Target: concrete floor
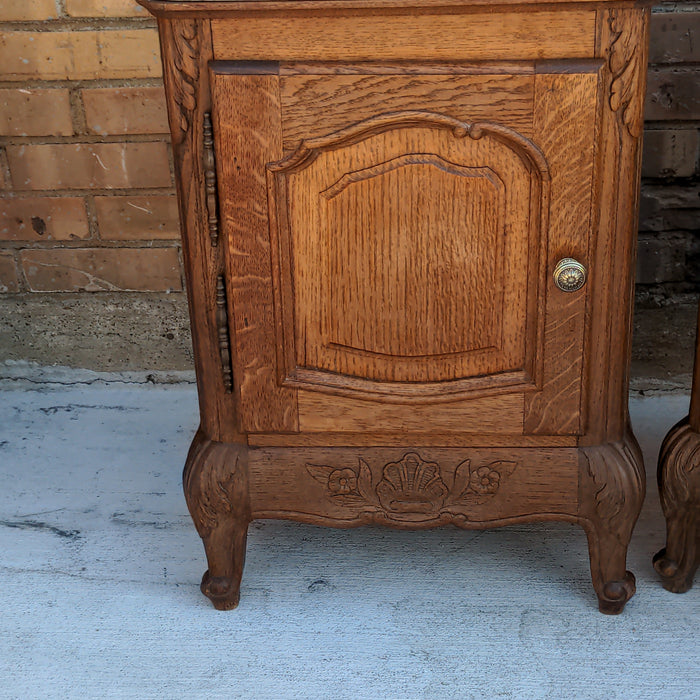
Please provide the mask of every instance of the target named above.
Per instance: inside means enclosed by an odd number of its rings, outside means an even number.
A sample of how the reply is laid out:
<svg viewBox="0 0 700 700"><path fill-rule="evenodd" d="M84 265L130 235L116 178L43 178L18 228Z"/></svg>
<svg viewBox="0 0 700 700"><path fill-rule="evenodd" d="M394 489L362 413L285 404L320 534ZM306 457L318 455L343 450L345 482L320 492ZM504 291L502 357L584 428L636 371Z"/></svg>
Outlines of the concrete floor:
<svg viewBox="0 0 700 700"><path fill-rule="evenodd" d="M664 542L664 527L654 480L656 453L663 433L687 411L687 396L662 394L631 399L632 416L647 459L650 491L629 552L629 567L637 574L638 592L619 618L599 615L590 583L585 537L578 527L553 523L473 533L449 529L412 533L373 528L337 531L292 523L262 522L251 525L240 609L229 613L216 612L197 590L205 558L181 496L180 469L197 421L196 391L191 384L144 385L64 372L45 385L10 379L0 383L0 525L2 612L0 624L0 697L5 698L392 698L700 698L700 585L681 597L663 590L651 566L651 556Z"/></svg>

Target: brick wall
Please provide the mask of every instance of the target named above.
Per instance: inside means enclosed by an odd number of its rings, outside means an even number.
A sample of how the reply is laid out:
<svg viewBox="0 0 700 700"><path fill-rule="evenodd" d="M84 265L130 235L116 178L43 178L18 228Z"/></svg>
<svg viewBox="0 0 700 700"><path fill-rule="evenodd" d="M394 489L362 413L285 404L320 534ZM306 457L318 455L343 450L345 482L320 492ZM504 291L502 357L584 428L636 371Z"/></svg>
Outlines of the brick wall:
<svg viewBox="0 0 700 700"><path fill-rule="evenodd" d="M166 292L183 290L178 240L178 227L157 34L153 20L132 0L0 0L0 184L4 190L0 205L0 290L11 293L106 291Z"/></svg>
<svg viewBox="0 0 700 700"><path fill-rule="evenodd" d="M647 94L638 265L638 303L654 305L685 298L700 291L700 3L678 2L663 5L652 15L650 57Z"/></svg>
<svg viewBox="0 0 700 700"><path fill-rule="evenodd" d="M78 329L86 324L68 300L80 299L100 317L121 307L125 320L147 308L149 299L161 315L166 294L179 327L159 333L164 338L180 337L177 366L188 366L184 297L171 157L168 141L157 34L154 21L132 0L0 0L0 309L0 360L5 346L25 358L39 341L31 337L31 321L12 321L13 314L48 316L55 307L57 324ZM638 295L641 307L663 305L679 299L687 301L700 290L700 1L661 4L653 14L639 246ZM35 356L44 363L47 357L69 363L71 358L57 357L50 343ZM98 299L105 299L105 314L99 311ZM163 330L161 316L151 325ZM100 340L94 335L95 353Z"/></svg>

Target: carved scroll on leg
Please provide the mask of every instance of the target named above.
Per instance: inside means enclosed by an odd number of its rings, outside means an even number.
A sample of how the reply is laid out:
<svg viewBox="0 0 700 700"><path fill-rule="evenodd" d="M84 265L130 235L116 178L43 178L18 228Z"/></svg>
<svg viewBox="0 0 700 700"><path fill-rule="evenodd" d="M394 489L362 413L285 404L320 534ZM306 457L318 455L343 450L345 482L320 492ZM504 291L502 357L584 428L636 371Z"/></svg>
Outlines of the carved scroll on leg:
<svg viewBox="0 0 700 700"><path fill-rule="evenodd" d="M662 445L659 458L658 473L660 497L667 524L667 535L666 546L654 558L655 569L661 575L664 588L674 593L683 593L691 588L694 575L700 563L700 433L693 430L686 418L674 427L667 435Z"/></svg>
<svg viewBox="0 0 700 700"><path fill-rule="evenodd" d="M234 609L239 603L240 583L244 566L247 529L250 519L247 465L247 448L242 446L213 442L199 433L194 440L187 459L183 479L183 483L188 507L198 532L204 543L209 567L202 580L201 589L218 610Z"/></svg>
<svg viewBox="0 0 700 700"><path fill-rule="evenodd" d="M607 614L619 614L635 591L635 579L632 573L626 570L626 553L633 529L640 512L645 492L645 476L642 455L634 436L628 431L623 441L587 448L581 448L580 495L580 517L588 537L593 585L598 596L600 611Z"/></svg>

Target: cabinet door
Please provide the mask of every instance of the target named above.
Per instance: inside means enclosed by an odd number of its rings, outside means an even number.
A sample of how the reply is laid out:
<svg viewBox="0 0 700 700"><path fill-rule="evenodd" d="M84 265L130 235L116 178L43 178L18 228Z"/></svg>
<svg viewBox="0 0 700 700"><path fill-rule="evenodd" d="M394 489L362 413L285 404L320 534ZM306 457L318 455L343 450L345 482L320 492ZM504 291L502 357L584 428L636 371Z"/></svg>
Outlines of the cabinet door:
<svg viewBox="0 0 700 700"><path fill-rule="evenodd" d="M580 393L586 289L567 294L555 288L551 274L558 258L575 257L587 265L596 107L597 65L559 72L531 63L508 67L312 65L212 64L212 88L222 222L228 248L228 285L241 428L246 431L414 431L531 434L577 434L580 430Z"/></svg>

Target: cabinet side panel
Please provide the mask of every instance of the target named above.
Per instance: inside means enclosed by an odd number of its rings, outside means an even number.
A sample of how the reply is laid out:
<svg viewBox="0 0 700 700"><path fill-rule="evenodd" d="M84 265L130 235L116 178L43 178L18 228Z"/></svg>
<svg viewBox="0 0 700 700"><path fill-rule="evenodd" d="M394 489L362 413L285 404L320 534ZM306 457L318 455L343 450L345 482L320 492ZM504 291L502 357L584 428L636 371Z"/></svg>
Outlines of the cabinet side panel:
<svg viewBox="0 0 700 700"><path fill-rule="evenodd" d="M242 430L254 432L264 430L294 431L298 429L296 391L278 386L276 369L275 314L273 295L270 232L267 202L266 163L280 158L282 154L278 75L212 75L212 93L217 150L217 162L220 178L222 232L228 243L228 283L233 313L232 331L236 358L234 376L239 398Z"/></svg>
<svg viewBox="0 0 700 700"><path fill-rule="evenodd" d="M580 430L580 403L587 288L571 293L563 292L556 287L551 274L559 259L573 257L589 267L588 245L591 228L592 179L594 162L597 73L584 74L540 74L536 76L533 137L545 154L550 167L551 179L551 203L549 225L546 285L546 317L544 347L543 387L541 392L526 397L525 432L529 434L578 434Z"/></svg>
<svg viewBox="0 0 700 700"><path fill-rule="evenodd" d="M643 111L647 60L649 10L627 10L615 9L600 13L600 49L607 61L601 76L601 89L596 215L593 225L596 236L590 276L591 296L590 330L587 345L587 416L584 443L592 445L623 440L628 422L628 390L631 347L632 313L637 224L638 220Z"/></svg>
<svg viewBox="0 0 700 700"><path fill-rule="evenodd" d="M204 115L210 108L207 62L213 57L209 23L203 20L182 19L172 20L161 19L159 23L166 90L182 231L182 245L186 276L201 418L201 429L211 440L237 442L244 439L236 432L235 398L227 390L222 363L216 306L217 280L223 268L221 247L213 247L210 242L203 156L203 131Z"/></svg>
<svg viewBox="0 0 700 700"><path fill-rule="evenodd" d="M212 22L216 60L248 59L261 60L345 60L351 61L392 59L431 60L493 60L559 58L563 56L576 58L593 56L595 32L595 13L591 11L556 11L463 14L379 15L316 16L312 14L281 17L248 16L238 18L234 21L216 20Z"/></svg>

